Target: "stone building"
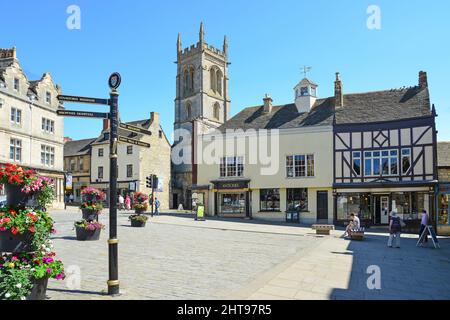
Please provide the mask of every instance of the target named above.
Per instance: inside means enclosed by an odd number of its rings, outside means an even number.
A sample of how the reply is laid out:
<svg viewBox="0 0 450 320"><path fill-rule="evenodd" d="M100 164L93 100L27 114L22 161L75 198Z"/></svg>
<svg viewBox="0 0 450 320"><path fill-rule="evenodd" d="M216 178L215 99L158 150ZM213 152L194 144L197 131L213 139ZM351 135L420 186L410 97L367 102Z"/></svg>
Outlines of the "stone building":
<svg viewBox="0 0 450 320"><path fill-rule="evenodd" d="M150 144L150 148L147 148L120 142L118 145L118 192L124 195L133 193L139 191L150 195L152 189L146 188L146 177L152 174L156 174L159 179L159 184L155 191L155 196L161 201L161 210L169 209L169 201L171 174L170 158L171 148L170 144L160 124L159 114L155 112L151 112L150 118L137 121L126 122L126 124L134 126L150 131L151 135L133 133L120 128L118 135ZM109 190L109 165L110 161L109 156L109 121L104 119L102 134L90 144L91 149L90 153L91 157L90 164L90 185L102 190L107 194Z"/></svg>
<svg viewBox="0 0 450 320"><path fill-rule="evenodd" d="M180 35L178 35L177 46L177 65L175 111L174 134L174 143L172 149L172 193L171 206L176 209L179 204L183 204L184 208L190 208L192 200L192 186L197 183L195 173L197 169L195 162L194 155L196 136L219 126L228 120L230 111L230 102L228 86L228 44L226 36L224 38L222 51L206 43L203 24L200 25L199 42L183 50Z"/></svg>
<svg viewBox="0 0 450 320"><path fill-rule="evenodd" d="M91 145L97 138L91 138L93 139L73 140L66 141L64 145L64 169L69 180L71 180L71 186L68 182L66 186L66 195L73 194L73 202L79 203L81 200L81 191L86 187L90 185L91 153Z"/></svg>
<svg viewBox="0 0 450 320"><path fill-rule="evenodd" d="M63 137L64 123L62 117L58 117L56 111L61 107L57 97L61 92L61 88L55 84L49 73L44 73L41 79L33 81L29 79L22 69L16 54L16 48L10 49L0 49L0 165L7 163L16 163L24 167L36 170L39 174L53 179L55 183L56 198L53 206L58 209L64 205Z"/></svg>

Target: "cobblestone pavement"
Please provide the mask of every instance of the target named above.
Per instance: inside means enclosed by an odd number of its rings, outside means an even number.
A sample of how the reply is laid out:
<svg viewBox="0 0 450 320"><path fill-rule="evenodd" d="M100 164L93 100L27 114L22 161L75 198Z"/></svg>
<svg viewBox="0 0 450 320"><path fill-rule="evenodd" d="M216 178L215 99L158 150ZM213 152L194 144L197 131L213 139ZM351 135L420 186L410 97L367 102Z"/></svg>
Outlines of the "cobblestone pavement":
<svg viewBox="0 0 450 320"><path fill-rule="evenodd" d="M251 221L209 219L203 222L195 221L188 215L161 215L149 219L150 223L144 228L131 228L127 219L129 213L119 213L119 275L122 294L114 299L357 299L450 299L450 238L440 239L442 249L416 248L417 235L403 235L401 249L386 248L387 234L378 232L368 233L364 242L343 241L341 231L334 231L331 236L317 236L308 228L290 225L272 225ZM69 212L52 212L59 233L54 236L55 250L70 273L65 282L49 280L48 299L112 299L105 293L108 274L107 229L103 231L99 241L89 242L76 241L72 223L82 215L73 209ZM370 290L367 286L367 267L377 265L381 273L380 283L381 289ZM81 273L80 287L76 288L76 277L72 274L78 267ZM100 220L108 226L108 217L105 213Z"/></svg>

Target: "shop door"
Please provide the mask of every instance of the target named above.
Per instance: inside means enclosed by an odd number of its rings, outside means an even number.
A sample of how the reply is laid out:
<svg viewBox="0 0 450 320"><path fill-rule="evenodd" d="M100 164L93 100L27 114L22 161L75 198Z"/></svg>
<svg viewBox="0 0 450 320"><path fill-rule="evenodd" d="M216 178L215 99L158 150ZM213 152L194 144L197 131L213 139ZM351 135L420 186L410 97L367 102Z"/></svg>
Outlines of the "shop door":
<svg viewBox="0 0 450 320"><path fill-rule="evenodd" d="M380 219L381 224L387 225L389 222L389 197L387 196L381 196L380 199Z"/></svg>
<svg viewBox="0 0 450 320"><path fill-rule="evenodd" d="M328 220L328 192L326 191L318 191L317 194L317 222L327 222Z"/></svg>

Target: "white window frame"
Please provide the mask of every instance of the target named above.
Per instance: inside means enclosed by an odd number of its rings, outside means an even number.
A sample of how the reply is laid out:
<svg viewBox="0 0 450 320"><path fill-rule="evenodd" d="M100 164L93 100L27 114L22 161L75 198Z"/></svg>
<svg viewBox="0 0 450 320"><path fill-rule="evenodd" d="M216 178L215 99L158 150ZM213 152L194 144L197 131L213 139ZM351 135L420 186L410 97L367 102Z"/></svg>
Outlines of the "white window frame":
<svg viewBox="0 0 450 320"><path fill-rule="evenodd" d="M47 104L51 104L52 96L50 91L46 91L45 100L45 101Z"/></svg>
<svg viewBox="0 0 450 320"><path fill-rule="evenodd" d="M22 156L22 140L15 138L11 138L10 141L10 155L9 157L11 161L17 162L21 162Z"/></svg>
<svg viewBox="0 0 450 320"><path fill-rule="evenodd" d="M399 175L399 154L398 149L389 149L383 150L379 150L363 151L362 153L363 157L364 169L364 177L377 177L381 176L386 177ZM389 174L383 174L383 159L387 157L388 159L388 166ZM397 164L397 173L392 173L392 161L395 157ZM374 169L374 164L377 159L379 162L379 168L380 172L377 174L375 174ZM368 159L371 163L370 174L367 174L367 169L366 162ZM383 152L388 152L388 156L383 156ZM374 153L379 153L379 156L374 156ZM391 155L392 152L396 152L396 155ZM370 157L366 155L370 153Z"/></svg>
<svg viewBox="0 0 450 320"><path fill-rule="evenodd" d="M230 156L228 157L221 157L220 159L219 170L219 175L221 178L232 177L244 177L245 167L245 165L244 156ZM229 169L229 167L231 167L235 167L231 171L231 168L230 169L230 171L234 172L234 174L230 174Z"/></svg>
<svg viewBox="0 0 450 320"><path fill-rule="evenodd" d="M10 116L10 122L16 125L21 125L22 117L22 110L18 108L14 107L11 107Z"/></svg>
<svg viewBox="0 0 450 320"><path fill-rule="evenodd" d="M55 163L55 148L52 146L41 144L41 165L48 167L54 167Z"/></svg>
<svg viewBox="0 0 450 320"><path fill-rule="evenodd" d="M286 175L287 178L314 178L315 176L316 169L315 168L315 154L311 153L309 154L304 154L286 155L285 159L286 159L285 165ZM304 175L300 174L297 175L296 171L296 167L300 167L299 168L303 167L304 171ZM311 156L313 161L312 170L312 175L310 174L310 170L307 169L312 167L309 164L309 160ZM301 158L299 157L304 157L304 164L302 165L300 164L300 160L296 158ZM288 165L288 160L291 160L292 165ZM292 175L288 175L290 170L292 171Z"/></svg>
<svg viewBox="0 0 450 320"><path fill-rule="evenodd" d="M408 174L411 170L413 165L412 160L412 153L411 148L402 148L400 151L400 164L402 176ZM409 158L410 167L405 171L403 167L403 158L404 158L407 157ZM407 155L403 155L403 151L408 151L408 153Z"/></svg>

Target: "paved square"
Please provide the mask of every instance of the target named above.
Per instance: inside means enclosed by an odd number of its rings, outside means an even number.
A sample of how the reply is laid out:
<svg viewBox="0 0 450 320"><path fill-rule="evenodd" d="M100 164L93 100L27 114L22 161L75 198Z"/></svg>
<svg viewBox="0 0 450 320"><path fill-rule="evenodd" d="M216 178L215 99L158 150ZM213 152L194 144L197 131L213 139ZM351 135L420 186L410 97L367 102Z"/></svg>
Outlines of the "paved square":
<svg viewBox="0 0 450 320"><path fill-rule="evenodd" d="M404 235L401 249L390 249L386 247L387 235L382 233L370 233L364 242L347 241L340 238L342 231L334 231L331 236L316 236L310 228L290 225L272 225L241 220L209 220L199 223L188 216L161 215L150 218L146 228L131 228L128 219L129 213L119 213L118 233L119 241L119 276L122 295L113 299L358 299L450 299L450 239L440 239L442 249L416 248L417 236ZM106 209L100 219L107 227L102 233L100 241L90 242L76 241L73 222L81 217L81 212L70 208L67 212L52 212L58 232L54 237L55 250L69 272L69 277L63 282L50 279L47 295L51 299L111 299L105 294L108 275L108 214ZM369 290L367 286L367 268L372 265L379 265L381 273L381 290ZM77 289L77 277L72 272L80 271L80 284Z"/></svg>

